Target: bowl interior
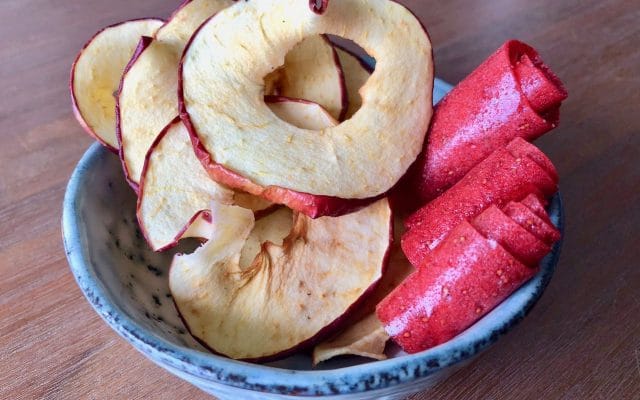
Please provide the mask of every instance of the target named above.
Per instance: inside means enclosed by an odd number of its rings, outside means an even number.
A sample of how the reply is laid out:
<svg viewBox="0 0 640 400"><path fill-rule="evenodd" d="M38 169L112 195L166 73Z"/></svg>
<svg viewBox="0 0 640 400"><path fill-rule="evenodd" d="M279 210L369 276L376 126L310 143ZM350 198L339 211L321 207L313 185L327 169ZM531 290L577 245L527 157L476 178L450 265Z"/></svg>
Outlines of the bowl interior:
<svg viewBox="0 0 640 400"><path fill-rule="evenodd" d="M119 159L95 143L87 152L74 172L65 197L63 224L65 246L71 267L78 284L96 311L119 333L148 355L150 343L163 354L164 360L176 369L195 360L200 367L204 365L213 371L221 365L233 367L237 373L251 374L256 366L230 360L211 354L189 335L177 312L168 289L168 267L175 252L190 252L198 245L194 241L182 243L178 248L164 253L153 253L146 244L138 227L135 213L136 197L124 180ZM340 379L348 374L356 374L360 380L375 374L415 366L415 375L392 376L392 382L397 383L423 376L470 357L491 344L524 316L540 296L551 276L559 255L560 242L544 260L539 274L476 324L449 342L430 350L410 356L396 349L392 349L390 360L374 362L358 357L346 357L335 359L313 369L309 355L299 354L267 365L275 370L296 371L321 370L291 376L291 380L304 379L323 385L333 378ZM562 229L562 208L558 194L552 201L549 211L553 222ZM434 101L438 101L450 87L437 81ZM224 382L226 378L216 372L211 378ZM325 374L328 370L337 371L335 376ZM387 383L376 381L381 387Z"/></svg>

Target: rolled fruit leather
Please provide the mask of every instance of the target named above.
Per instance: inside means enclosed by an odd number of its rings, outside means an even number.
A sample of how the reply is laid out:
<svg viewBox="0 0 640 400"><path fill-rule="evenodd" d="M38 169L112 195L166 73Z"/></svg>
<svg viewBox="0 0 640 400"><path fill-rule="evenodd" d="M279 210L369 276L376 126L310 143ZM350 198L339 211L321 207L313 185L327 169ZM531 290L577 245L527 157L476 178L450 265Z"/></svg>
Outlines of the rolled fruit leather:
<svg viewBox="0 0 640 400"><path fill-rule="evenodd" d="M549 197L557 191L557 181L553 178L556 174L550 174L529 156L514 156L508 146L500 148L473 168L465 177L440 196L419 209L405 220L406 231L402 237L402 248L409 261L415 266L420 265L425 257L437 247L450 231L465 219L473 218L491 205L503 206L509 202L521 200L531 193L539 193L544 197ZM520 148L519 153L522 154L538 152L536 157L545 159L544 164L553 167L550 160L532 144L523 141L524 149Z"/></svg>
<svg viewBox="0 0 640 400"><path fill-rule="evenodd" d="M532 141L557 126L559 119L559 106L567 96L567 92L559 79L543 62L535 49L519 41L509 40L460 83L436 106L423 152L412 166L398 187L397 196L401 196L408 207L418 207L438 196L464 177L468 171L498 148L504 146L517 136L527 141Z"/></svg>
<svg viewBox="0 0 640 400"><path fill-rule="evenodd" d="M415 353L448 341L466 329L494 308L537 273L540 260L547 254L553 242L544 241L538 234L540 226L524 225L515 220L521 216L511 217L494 205L469 221L463 221L454 228L434 251L427 255L416 271L411 275L379 304L376 310L377 315L388 335L408 353ZM550 224L543 230L557 232L554 225ZM521 206L528 210L522 203L509 203L508 207ZM537 201L529 195L524 198L529 203Z"/></svg>

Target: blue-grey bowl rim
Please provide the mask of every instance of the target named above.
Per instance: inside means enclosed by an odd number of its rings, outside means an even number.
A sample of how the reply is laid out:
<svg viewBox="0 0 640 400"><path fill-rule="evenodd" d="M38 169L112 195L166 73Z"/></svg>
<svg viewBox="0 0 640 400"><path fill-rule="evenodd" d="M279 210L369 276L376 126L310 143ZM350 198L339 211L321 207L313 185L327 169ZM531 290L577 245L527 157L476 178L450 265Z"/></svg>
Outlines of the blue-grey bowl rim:
<svg viewBox="0 0 640 400"><path fill-rule="evenodd" d="M522 309L510 311L500 326L486 332L484 336L473 341L453 340L437 347L416 354L331 370L307 371L290 370L238 361L176 345L143 328L137 321L131 318L107 296L107 291L90 264L88 258L86 242L78 228L82 224L77 211L76 197L84 185L83 180L86 172L107 150L95 142L85 153L73 172L66 189L63 206L62 228L64 245L70 268L79 287L96 312L104 319L111 328L146 355L161 355L163 363L194 377L234 387L261 392L310 396L355 393L382 389L423 378L439 370L468 359L491 345L525 317L541 297L553 274L559 258L563 240L555 244L551 254L545 259L547 266L540 271L538 284L533 294ZM558 228L564 235L564 213L560 192L552 199L552 206L558 210ZM261 383L265 380L267 372L269 382Z"/></svg>

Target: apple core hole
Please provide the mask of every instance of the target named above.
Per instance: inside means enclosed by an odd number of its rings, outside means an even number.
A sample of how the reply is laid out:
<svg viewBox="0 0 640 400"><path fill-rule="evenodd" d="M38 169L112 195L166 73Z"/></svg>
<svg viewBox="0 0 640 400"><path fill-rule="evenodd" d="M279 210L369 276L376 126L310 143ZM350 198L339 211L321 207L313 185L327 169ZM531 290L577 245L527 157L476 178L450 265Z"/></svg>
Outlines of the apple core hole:
<svg viewBox="0 0 640 400"><path fill-rule="evenodd" d="M293 213L290 209L284 208L280 208L256 220L252 233L246 242L241 252L239 263L240 268L244 271L259 261L258 257L263 249L263 245L267 242L269 242L280 247L293 228Z"/></svg>
<svg viewBox="0 0 640 400"><path fill-rule="evenodd" d="M367 83L369 76L375 71L375 60L370 54L354 41L339 36L331 35L327 35L337 52L340 60L349 100L349 105L348 110L343 119L347 120L360 109L362 102L362 98L360 94L360 89Z"/></svg>
<svg viewBox="0 0 640 400"><path fill-rule="evenodd" d="M303 129L314 129L318 126L308 126L309 117L302 121L293 113L279 111L284 106L274 107L273 103L281 103L290 100L315 103L319 105L339 123L349 118L359 110L362 102L359 92L373 71L375 62L364 49L351 40L332 35L325 35L321 42L317 40L320 36L313 38L315 45L307 38L295 45L285 56L285 63L264 77L264 89L265 101L280 120ZM317 117L314 125L323 124L325 117ZM327 44L333 47L333 51L327 51Z"/></svg>

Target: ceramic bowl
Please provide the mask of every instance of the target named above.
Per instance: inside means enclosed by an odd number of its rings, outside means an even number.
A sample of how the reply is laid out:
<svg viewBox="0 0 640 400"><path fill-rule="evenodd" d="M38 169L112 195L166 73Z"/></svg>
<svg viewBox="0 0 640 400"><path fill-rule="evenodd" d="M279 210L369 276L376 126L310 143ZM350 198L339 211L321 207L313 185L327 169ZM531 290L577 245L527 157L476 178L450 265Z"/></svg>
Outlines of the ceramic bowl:
<svg viewBox="0 0 640 400"><path fill-rule="evenodd" d="M245 363L212 354L197 343L186 330L176 310L168 288L167 272L172 255L177 251L187 251L184 247L162 254L152 252L145 243L136 223L134 194L125 182L118 157L94 143L85 153L72 175L65 195L62 226L67 258L78 285L95 310L115 331L156 364L221 399L288 399L302 397L349 399L398 399L427 388L462 366L499 339L526 315L541 295L550 280L559 256L560 243L556 244L552 252L543 260L540 273L478 322L451 341L421 353L408 355L396 350L387 361L369 361L355 356L333 360L313 369L309 355L302 354L264 365ZM549 211L553 221L562 231L562 209L560 197L556 195L551 202ZM439 100L451 86L436 80L435 101Z"/></svg>

